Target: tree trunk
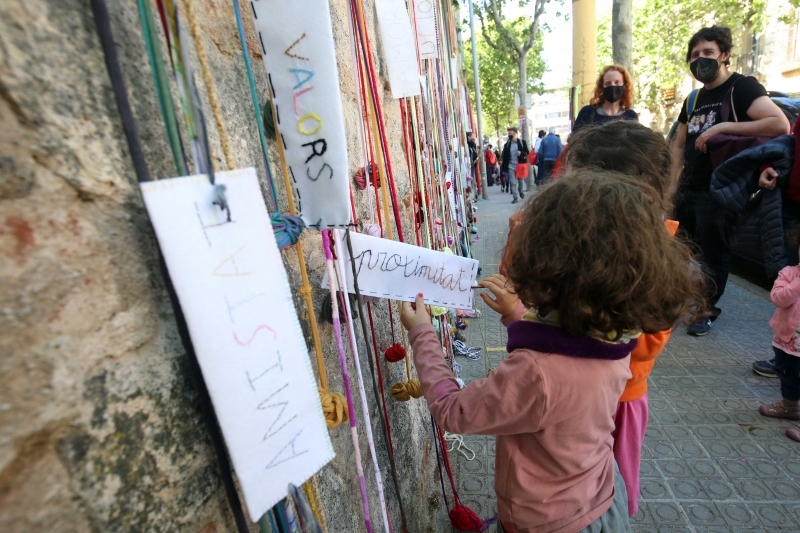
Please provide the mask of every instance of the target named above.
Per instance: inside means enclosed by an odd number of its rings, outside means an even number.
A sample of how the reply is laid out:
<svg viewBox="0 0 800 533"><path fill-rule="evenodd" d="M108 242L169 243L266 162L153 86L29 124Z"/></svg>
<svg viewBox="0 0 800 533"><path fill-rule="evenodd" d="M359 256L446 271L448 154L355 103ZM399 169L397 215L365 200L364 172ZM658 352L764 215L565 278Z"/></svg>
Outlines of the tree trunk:
<svg viewBox="0 0 800 533"><path fill-rule="evenodd" d="M613 0L612 17L612 39L613 59L614 63L622 66L632 73L632 50L633 46L632 39L632 0Z"/></svg>
<svg viewBox="0 0 800 533"><path fill-rule="evenodd" d="M516 57L517 59L519 71L519 84L518 93L521 107L523 111L520 117L525 119L520 121L521 123L520 134L523 140L529 141L527 132L528 128L527 89L527 51L524 51Z"/></svg>

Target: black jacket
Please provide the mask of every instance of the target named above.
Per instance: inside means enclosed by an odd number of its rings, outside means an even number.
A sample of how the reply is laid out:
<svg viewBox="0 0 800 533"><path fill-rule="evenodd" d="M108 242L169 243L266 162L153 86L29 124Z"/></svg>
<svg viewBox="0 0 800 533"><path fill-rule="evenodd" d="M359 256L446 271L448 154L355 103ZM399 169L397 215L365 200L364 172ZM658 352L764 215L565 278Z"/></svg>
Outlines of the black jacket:
<svg viewBox="0 0 800 533"><path fill-rule="evenodd" d="M785 231L791 228L783 228L783 205L782 196L787 187L794 160L795 142L795 135L784 135L768 142L746 150L729 159L713 172L710 190L713 196L720 204L732 212L746 215L742 224L756 227L760 238L765 268L768 276L776 277L778 272L787 265L787 260L784 239ZM762 164L771 164L778 173L777 186L773 191L759 189L758 183ZM750 197L758 192L758 196Z"/></svg>
<svg viewBox="0 0 800 533"><path fill-rule="evenodd" d="M511 156L510 152L511 142L509 138L504 147L502 154L502 162L501 171L507 172ZM529 149L525 140L518 138L516 142L518 142L520 154L518 158L518 162L527 163L527 157L529 153Z"/></svg>

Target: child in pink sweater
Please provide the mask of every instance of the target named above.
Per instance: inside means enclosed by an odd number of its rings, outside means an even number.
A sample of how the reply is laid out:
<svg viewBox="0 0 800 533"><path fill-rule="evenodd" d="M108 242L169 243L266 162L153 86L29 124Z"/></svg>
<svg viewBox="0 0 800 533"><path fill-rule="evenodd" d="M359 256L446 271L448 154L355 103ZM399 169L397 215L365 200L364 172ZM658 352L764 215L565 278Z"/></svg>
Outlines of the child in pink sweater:
<svg viewBox="0 0 800 533"><path fill-rule="evenodd" d="M532 198L513 237L507 271L511 286L485 285L497 297L492 308L504 315L511 314L518 299L530 309L521 320L508 324L508 356L487 378L475 380L461 390L442 355L441 348L420 294L415 305L404 303L401 319L407 328L422 389L433 417L449 432L497 435L495 486L499 516L498 531L516 533L630 532L625 485L614 463L612 434L617 403L630 376L629 361L638 333L664 331L688 311L688 301L700 291L689 271L690 251L667 232L662 219L663 207L649 186L632 177L611 173L584 170L568 174Z"/></svg>
<svg viewBox="0 0 800 533"><path fill-rule="evenodd" d="M780 379L782 399L767 405L762 405L759 410L762 415L770 417L784 418L796 421L800 420L800 303L800 266L790 266L781 270L771 292L771 298L777 309L770 323L774 333L772 345L775 355L775 369ZM786 431L786 436L800 443L800 424ZM800 233L796 230L789 235L789 242L795 246L800 242Z"/></svg>

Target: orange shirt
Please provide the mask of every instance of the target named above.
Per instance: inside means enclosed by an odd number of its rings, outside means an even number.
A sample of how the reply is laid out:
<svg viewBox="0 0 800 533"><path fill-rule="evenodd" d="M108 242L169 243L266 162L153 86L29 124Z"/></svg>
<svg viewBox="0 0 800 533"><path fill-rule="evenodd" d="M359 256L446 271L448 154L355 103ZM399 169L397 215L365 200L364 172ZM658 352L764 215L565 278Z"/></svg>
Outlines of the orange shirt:
<svg viewBox="0 0 800 533"><path fill-rule="evenodd" d="M670 337L672 331L668 330L654 334L644 334L639 337L637 346L631 354L630 369L633 377L628 381L619 402L629 402L642 397L647 391L647 379L651 373L655 362L655 358L660 354ZM667 219L665 223L670 234L674 236L677 231L679 222Z"/></svg>

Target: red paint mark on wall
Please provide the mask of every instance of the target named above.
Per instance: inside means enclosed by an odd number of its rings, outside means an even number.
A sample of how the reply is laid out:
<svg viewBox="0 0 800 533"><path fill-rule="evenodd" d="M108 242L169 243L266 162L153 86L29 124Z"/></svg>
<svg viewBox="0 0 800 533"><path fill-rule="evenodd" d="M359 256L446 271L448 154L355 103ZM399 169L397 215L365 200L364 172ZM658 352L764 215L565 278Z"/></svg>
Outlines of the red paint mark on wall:
<svg viewBox="0 0 800 533"><path fill-rule="evenodd" d="M237 343L244 346L250 344L255 338L259 331L264 330L268 330L273 333L273 336L276 341L277 335L275 331L270 327L265 325L261 325L254 331L250 339L246 341L243 341L239 339L235 331L233 333L234 338Z"/></svg>
<svg viewBox="0 0 800 533"><path fill-rule="evenodd" d="M16 242L12 253L16 260L18 265L22 265L25 261L35 245L35 241L33 231L27 220L19 216L8 216L5 221L5 225L9 228L12 235Z"/></svg>

